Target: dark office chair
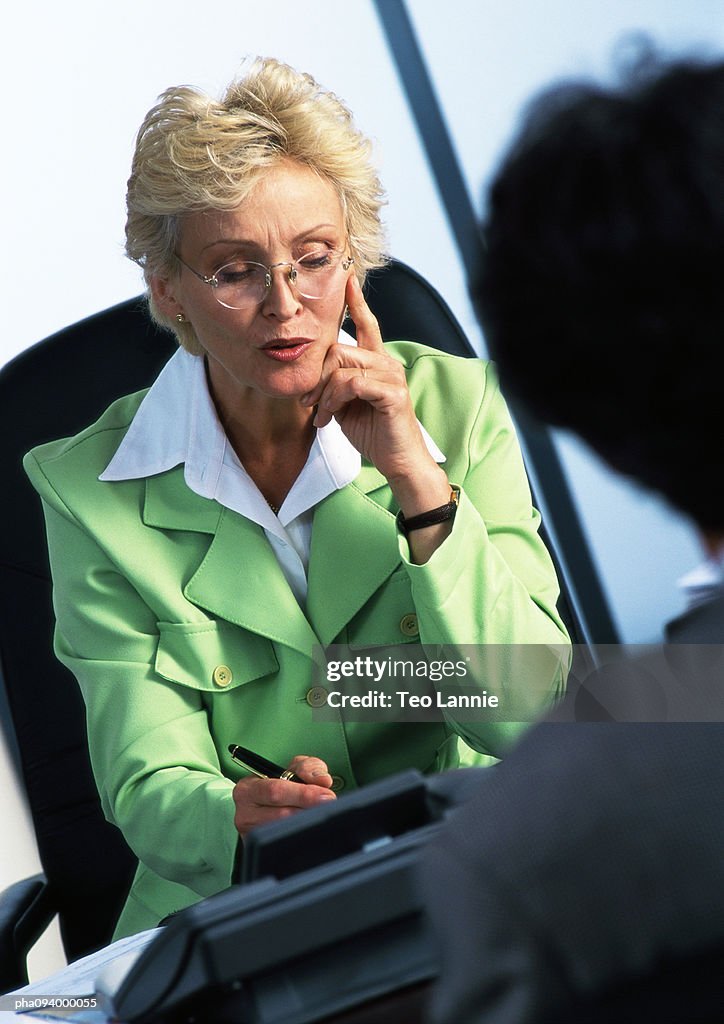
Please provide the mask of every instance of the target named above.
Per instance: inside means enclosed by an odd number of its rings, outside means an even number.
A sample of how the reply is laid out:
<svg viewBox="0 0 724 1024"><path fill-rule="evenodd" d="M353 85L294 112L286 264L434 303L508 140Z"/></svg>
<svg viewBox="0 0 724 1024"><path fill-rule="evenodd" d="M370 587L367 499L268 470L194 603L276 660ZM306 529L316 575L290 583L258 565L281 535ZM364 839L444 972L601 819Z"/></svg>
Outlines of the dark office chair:
<svg viewBox="0 0 724 1024"><path fill-rule="evenodd" d="M144 299L134 298L65 329L18 356L0 372L0 479L4 480L3 527L0 531L0 666L4 680L12 734L34 824L44 875L18 882L0 898L0 992L25 984L25 953L57 912L65 951L70 961L107 943L129 887L135 862L120 833L103 818L88 759L83 705L73 677L53 656L51 587L40 503L20 467L23 454L36 444L75 433L98 417L115 398L149 386L175 349L175 339L150 323ZM395 260L370 276L365 290L385 339L410 338L453 354L471 357L476 355L444 300L423 278L404 264ZM577 630L572 606L564 590L561 608L570 629Z"/></svg>

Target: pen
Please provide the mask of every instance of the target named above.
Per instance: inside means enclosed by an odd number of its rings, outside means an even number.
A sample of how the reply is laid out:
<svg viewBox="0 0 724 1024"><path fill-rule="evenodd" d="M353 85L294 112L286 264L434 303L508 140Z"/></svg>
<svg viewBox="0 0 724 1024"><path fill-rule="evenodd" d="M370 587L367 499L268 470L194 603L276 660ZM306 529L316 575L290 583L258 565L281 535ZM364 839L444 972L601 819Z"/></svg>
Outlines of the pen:
<svg viewBox="0 0 724 1024"><path fill-rule="evenodd" d="M240 745L230 744L228 748L231 757L238 763L260 778L278 778L298 783L305 784L304 780L289 769L286 769Z"/></svg>

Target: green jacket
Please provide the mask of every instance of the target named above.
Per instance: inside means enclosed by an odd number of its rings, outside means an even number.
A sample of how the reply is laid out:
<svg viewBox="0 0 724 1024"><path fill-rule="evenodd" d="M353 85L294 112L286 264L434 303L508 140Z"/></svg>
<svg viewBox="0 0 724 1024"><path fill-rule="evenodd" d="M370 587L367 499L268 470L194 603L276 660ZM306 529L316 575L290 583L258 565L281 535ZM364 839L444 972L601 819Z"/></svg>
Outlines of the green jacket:
<svg viewBox="0 0 724 1024"><path fill-rule="evenodd" d="M555 608L559 586L541 539L517 441L491 367L478 360L461 360L403 341L388 347L405 364L417 416L445 454L448 477L463 488L453 532L425 566L411 565L406 541L396 530L394 503L385 479L367 463L353 483L323 500L315 511L305 612L297 604L260 526L187 488L181 467L144 480L99 482L145 393L117 400L96 423L74 437L40 446L25 457L26 472L43 499L54 585L57 656L76 674L86 703L91 759L105 814L119 826L140 864L116 933L121 936L154 925L167 914L229 886L237 846L231 789L244 771L228 757L228 744L241 743L284 765L296 753L320 755L348 789L411 766L428 773L455 767L476 757L458 739L482 755L500 756L528 719L562 689L565 670L556 658L542 686L530 688L516 677L484 680L489 693L498 690L506 701L504 720L457 721L454 713L433 722L360 722L340 711L320 722L310 693L313 646L344 642L354 649L413 641L428 644L567 644L567 636Z"/></svg>

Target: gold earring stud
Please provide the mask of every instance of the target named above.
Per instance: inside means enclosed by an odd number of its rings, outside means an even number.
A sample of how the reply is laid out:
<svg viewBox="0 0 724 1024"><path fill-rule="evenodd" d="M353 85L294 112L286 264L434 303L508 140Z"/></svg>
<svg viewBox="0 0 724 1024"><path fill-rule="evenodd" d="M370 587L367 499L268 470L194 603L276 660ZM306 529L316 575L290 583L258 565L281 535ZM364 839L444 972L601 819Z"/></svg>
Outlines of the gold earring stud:
<svg viewBox="0 0 724 1024"><path fill-rule="evenodd" d="M176 313L176 319L179 324L183 324L188 322L185 317L186 316L182 313L178 313L177 315Z"/></svg>

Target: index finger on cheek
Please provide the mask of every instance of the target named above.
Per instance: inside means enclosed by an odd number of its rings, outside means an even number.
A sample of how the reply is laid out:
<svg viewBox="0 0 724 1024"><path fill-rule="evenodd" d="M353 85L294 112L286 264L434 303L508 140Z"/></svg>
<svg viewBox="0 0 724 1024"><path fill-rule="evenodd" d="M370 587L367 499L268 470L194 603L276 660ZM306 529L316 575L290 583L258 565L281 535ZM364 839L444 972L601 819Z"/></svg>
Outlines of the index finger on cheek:
<svg viewBox="0 0 724 1024"><path fill-rule="evenodd" d="M383 344L378 322L366 301L361 287L355 275L351 275L347 282L346 299L350 314L356 326L357 341L359 347L374 351L383 351Z"/></svg>

